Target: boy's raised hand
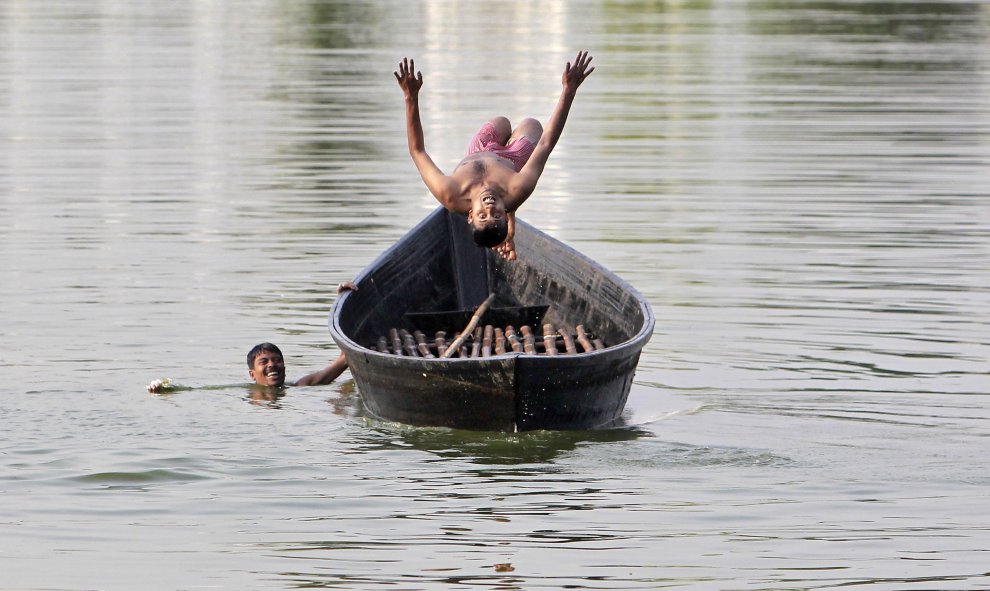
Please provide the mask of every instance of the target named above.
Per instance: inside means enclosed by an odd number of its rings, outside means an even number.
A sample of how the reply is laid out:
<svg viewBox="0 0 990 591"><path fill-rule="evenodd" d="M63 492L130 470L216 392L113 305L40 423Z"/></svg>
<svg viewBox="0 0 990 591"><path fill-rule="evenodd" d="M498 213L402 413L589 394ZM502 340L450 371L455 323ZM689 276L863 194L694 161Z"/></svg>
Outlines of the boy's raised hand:
<svg viewBox="0 0 990 591"><path fill-rule="evenodd" d="M403 58L399 65L399 71L393 72L400 86L407 97L416 97L423 84L422 72L415 72L415 63L413 59Z"/></svg>
<svg viewBox="0 0 990 591"><path fill-rule="evenodd" d="M582 82L594 71L595 67L589 67L592 58L587 51L579 51L572 66L571 62L567 62L562 78L562 83L566 91L575 92Z"/></svg>

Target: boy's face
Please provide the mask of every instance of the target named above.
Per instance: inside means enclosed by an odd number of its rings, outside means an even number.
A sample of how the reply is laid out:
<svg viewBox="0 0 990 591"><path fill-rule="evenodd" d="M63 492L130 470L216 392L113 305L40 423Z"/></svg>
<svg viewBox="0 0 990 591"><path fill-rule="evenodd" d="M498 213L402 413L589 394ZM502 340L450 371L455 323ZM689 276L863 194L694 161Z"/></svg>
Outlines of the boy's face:
<svg viewBox="0 0 990 591"><path fill-rule="evenodd" d="M285 366L284 361L281 355L275 352L269 351L263 351L255 358L253 366L249 371L250 377L258 384L263 386L274 387L282 386L285 381Z"/></svg>
<svg viewBox="0 0 990 591"><path fill-rule="evenodd" d="M472 207L467 216L467 221L478 228L483 227L495 221L501 221L506 219L506 210L502 199L496 192L489 190L484 190L475 196L472 203Z"/></svg>

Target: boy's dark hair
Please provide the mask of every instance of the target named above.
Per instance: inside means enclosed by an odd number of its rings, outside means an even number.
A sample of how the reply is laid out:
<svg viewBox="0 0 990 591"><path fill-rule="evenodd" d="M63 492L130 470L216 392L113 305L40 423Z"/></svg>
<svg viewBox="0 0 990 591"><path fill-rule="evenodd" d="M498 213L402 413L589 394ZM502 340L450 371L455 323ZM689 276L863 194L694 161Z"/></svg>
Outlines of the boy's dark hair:
<svg viewBox="0 0 990 591"><path fill-rule="evenodd" d="M279 348L271 343L265 342L257 345L252 348L247 355L247 365L249 369L253 369L253 364L257 356L264 352L275 353L284 358Z"/></svg>
<svg viewBox="0 0 990 591"><path fill-rule="evenodd" d="M506 219L491 221L480 228L472 224L472 235L475 242L479 247L490 248L497 246L506 240L508 232L508 225Z"/></svg>

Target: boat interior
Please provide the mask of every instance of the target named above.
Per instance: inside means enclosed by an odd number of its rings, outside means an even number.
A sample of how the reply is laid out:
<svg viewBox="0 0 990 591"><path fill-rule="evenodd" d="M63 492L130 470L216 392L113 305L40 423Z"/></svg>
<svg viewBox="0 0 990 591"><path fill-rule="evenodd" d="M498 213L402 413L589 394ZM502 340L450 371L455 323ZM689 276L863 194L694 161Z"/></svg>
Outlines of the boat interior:
<svg viewBox="0 0 990 591"><path fill-rule="evenodd" d="M359 290L342 295L336 315L341 331L356 344L366 348L386 352L411 355L408 335L421 356L426 349L439 358L438 335L449 345L469 324L477 308L494 292L494 299L465 340L466 351L457 349L451 356L471 356L489 326L492 330L491 354L496 354L496 328L505 339L505 353L551 354L551 348L560 353L584 353L621 344L639 335L648 319L648 308L631 287L594 261L518 219L515 240L518 260L505 261L492 251L475 246L464 216L438 208L356 278ZM536 349L513 349L509 337L510 328L518 335L521 346L525 347L523 327L535 337ZM568 340L577 341L582 332L593 345L587 352L578 342L576 351L569 350Z"/></svg>

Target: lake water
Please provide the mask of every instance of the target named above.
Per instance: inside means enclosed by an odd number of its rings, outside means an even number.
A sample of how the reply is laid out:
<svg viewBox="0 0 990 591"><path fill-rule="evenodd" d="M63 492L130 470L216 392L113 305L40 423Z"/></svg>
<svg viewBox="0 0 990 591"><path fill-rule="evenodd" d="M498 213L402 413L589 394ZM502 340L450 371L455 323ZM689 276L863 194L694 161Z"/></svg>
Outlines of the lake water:
<svg viewBox="0 0 990 591"><path fill-rule="evenodd" d="M492 589L914 590L990 589L990 5L985 2L735 1L552 2L356 1L143 2L11 0L0 5L0 234L3 392L0 396L0 588L13 590ZM580 90L565 132L522 217L612 269L648 297L658 320L629 397L625 428L597 432L501 434L413 428L366 418L349 373L329 387L291 389L277 401L250 400L244 354L256 342L272 340L286 353L290 379L321 367L338 352L325 327L337 284L352 277L434 207L406 152L402 96L391 73L406 54L424 71L423 113L428 149L448 171L480 123L493 115L548 117L557 98L563 64L586 47L598 68ZM144 386L166 376L188 388L153 397Z"/></svg>

